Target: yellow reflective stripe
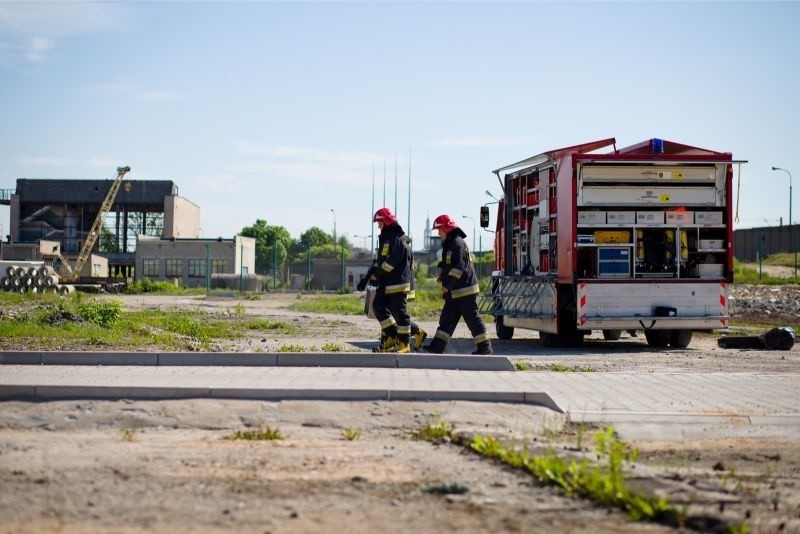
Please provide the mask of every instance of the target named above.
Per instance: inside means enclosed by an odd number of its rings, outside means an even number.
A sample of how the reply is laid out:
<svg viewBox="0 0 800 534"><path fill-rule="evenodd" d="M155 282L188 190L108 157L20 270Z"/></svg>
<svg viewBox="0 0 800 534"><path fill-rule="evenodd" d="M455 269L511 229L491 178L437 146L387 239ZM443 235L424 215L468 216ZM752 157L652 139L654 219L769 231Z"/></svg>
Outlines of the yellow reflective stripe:
<svg viewBox="0 0 800 534"><path fill-rule="evenodd" d="M450 341L451 337L450 335L445 332L441 330L437 329L437 330L434 337L439 339L445 342L446 343Z"/></svg>
<svg viewBox="0 0 800 534"><path fill-rule="evenodd" d="M489 341L489 337L488 333L484 332L483 334L476 335L473 339L474 343L478 344L484 342Z"/></svg>
<svg viewBox="0 0 800 534"><path fill-rule="evenodd" d="M381 269L385 272L391 272L393 269L394 271L394 266L392 266L389 264L385 262L384 261L381 265Z"/></svg>
<svg viewBox="0 0 800 534"><path fill-rule="evenodd" d="M478 284L475 285L457 289L451 291L451 298L459 298L471 295L479 294L480 290Z"/></svg>
<svg viewBox="0 0 800 534"><path fill-rule="evenodd" d="M414 290L410 290L407 297L407 300L414 300L415 298L415 292Z"/></svg>
<svg viewBox="0 0 800 534"><path fill-rule="evenodd" d="M390 317L380 322L381 329L385 329L395 325L396 324L395 320L391 317Z"/></svg>
<svg viewBox="0 0 800 534"><path fill-rule="evenodd" d="M399 284L386 286L385 290L385 294L392 294L401 293L405 292L410 291L410 283L403 284Z"/></svg>
<svg viewBox="0 0 800 534"><path fill-rule="evenodd" d="M410 334L411 330L411 326L401 326L399 324L397 328L398 334Z"/></svg>
<svg viewBox="0 0 800 534"><path fill-rule="evenodd" d="M458 278L459 278L463 275L463 271L459 269L453 268L451 268L448 274L453 277Z"/></svg>

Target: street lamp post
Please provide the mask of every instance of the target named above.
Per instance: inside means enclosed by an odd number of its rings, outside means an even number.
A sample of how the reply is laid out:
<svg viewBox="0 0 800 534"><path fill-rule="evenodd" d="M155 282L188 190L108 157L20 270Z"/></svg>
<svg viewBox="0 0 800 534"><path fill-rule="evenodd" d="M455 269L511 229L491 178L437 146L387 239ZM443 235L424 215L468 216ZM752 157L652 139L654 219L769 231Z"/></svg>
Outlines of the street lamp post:
<svg viewBox="0 0 800 534"><path fill-rule="evenodd" d="M336 213L334 209L329 210L333 213L333 234L334 246L336 243Z"/></svg>
<svg viewBox="0 0 800 534"><path fill-rule="evenodd" d="M371 236L369 235L355 235L354 233L353 237L356 238L360 238L364 240L363 247L366 251L370 252L370 248L367 248L367 240L371 238Z"/></svg>
<svg viewBox="0 0 800 534"><path fill-rule="evenodd" d="M475 243L476 229L475 222L474 218L470 217L471 216L462 215L462 219L463 218L471 220L473 227L473 235L472 233L473 241L473 252L476 252L475 247Z"/></svg>
<svg viewBox="0 0 800 534"><path fill-rule="evenodd" d="M471 216L462 215L462 219L463 218L471 220L473 227L473 235L472 233L473 241L473 253L479 263L479 268L482 276L482 265L480 262L480 253L475 249L475 245L476 227L474 218L470 217Z"/></svg>
<svg viewBox="0 0 800 534"><path fill-rule="evenodd" d="M786 169L773 166L770 168L774 171L781 171L786 172L789 178L789 243L790 249L794 249L794 277L797 278L797 251L794 244L793 240L792 219L792 176L790 172Z"/></svg>

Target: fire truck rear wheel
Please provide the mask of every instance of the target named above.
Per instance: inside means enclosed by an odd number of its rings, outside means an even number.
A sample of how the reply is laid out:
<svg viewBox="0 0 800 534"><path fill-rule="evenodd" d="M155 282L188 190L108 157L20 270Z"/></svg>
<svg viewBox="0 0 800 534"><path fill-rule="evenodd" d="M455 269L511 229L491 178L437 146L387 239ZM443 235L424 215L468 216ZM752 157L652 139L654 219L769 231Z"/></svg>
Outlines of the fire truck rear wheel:
<svg viewBox="0 0 800 534"><path fill-rule="evenodd" d="M496 333L498 339L505 340L511 340L513 336L514 332L514 328L512 327L505 326L503 316L497 316L495 321Z"/></svg>
<svg viewBox="0 0 800 534"><path fill-rule="evenodd" d="M585 332L581 331L577 331L561 336L561 343L564 347L571 348L578 348L582 347L584 342Z"/></svg>
<svg viewBox="0 0 800 534"><path fill-rule="evenodd" d="M671 330L646 330L644 331L647 342L650 347L659 348L665 348L668 346L672 332Z"/></svg>
<svg viewBox="0 0 800 534"><path fill-rule="evenodd" d="M686 348L690 343L692 339L693 334L692 330L677 329L671 331L670 339L669 343L671 347L678 348Z"/></svg>
<svg viewBox="0 0 800 534"><path fill-rule="evenodd" d="M539 332L540 341L543 346L547 348L557 348L561 346L561 340L557 334L553 334L545 332Z"/></svg>

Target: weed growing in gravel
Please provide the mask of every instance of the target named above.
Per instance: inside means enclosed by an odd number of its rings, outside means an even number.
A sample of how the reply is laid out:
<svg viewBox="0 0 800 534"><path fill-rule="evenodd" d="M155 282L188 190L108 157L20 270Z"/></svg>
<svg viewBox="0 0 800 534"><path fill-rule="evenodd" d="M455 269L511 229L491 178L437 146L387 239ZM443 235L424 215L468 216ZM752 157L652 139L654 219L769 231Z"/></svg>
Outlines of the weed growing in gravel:
<svg viewBox="0 0 800 534"><path fill-rule="evenodd" d="M339 344L335 343L327 343L322 346L322 351L325 352L339 352L343 351L343 346Z"/></svg>
<svg viewBox="0 0 800 534"><path fill-rule="evenodd" d="M453 435L453 426L445 421L440 419L437 423L430 423L418 430L412 433L412 439L437 443L452 441Z"/></svg>
<svg viewBox="0 0 800 534"><path fill-rule="evenodd" d="M516 371L527 371L530 369L530 365L528 362L524 361L518 361L514 362L514 364Z"/></svg>
<svg viewBox="0 0 800 534"><path fill-rule="evenodd" d="M359 439L361 435L361 430L356 428L348 428L343 431L342 435L345 440L352 441Z"/></svg>
<svg viewBox="0 0 800 534"><path fill-rule="evenodd" d="M287 352L304 352L307 350L303 346L294 344L285 344L278 347L278 352L286 353Z"/></svg>
<svg viewBox="0 0 800 534"><path fill-rule="evenodd" d="M126 442L132 442L136 441L136 431L131 428L124 428L120 430L121 439Z"/></svg>
<svg viewBox="0 0 800 534"><path fill-rule="evenodd" d="M636 461L639 452L615 437L612 426L595 434L596 445L595 449L599 462L594 464L586 458L582 460L560 458L551 447L545 456L533 455L512 445L507 445L492 437L475 436L468 447L482 455L499 460L513 467L528 471L542 484L559 486L568 496L583 497L602 504L614 506L627 511L630 518L636 521L647 519L681 526L685 521L685 510L672 506L666 498L649 496L634 491L625 483L623 469L625 463Z"/></svg>
<svg viewBox="0 0 800 534"><path fill-rule="evenodd" d="M549 364L547 365L537 365L533 367L534 372L535 371L564 372L564 373L573 372L596 372L596 369L590 366L571 366L560 364Z"/></svg>
<svg viewBox="0 0 800 534"><path fill-rule="evenodd" d="M261 441L283 440L285 437L278 428L272 428L268 426L261 426L256 430L238 430L223 439L230 440Z"/></svg>

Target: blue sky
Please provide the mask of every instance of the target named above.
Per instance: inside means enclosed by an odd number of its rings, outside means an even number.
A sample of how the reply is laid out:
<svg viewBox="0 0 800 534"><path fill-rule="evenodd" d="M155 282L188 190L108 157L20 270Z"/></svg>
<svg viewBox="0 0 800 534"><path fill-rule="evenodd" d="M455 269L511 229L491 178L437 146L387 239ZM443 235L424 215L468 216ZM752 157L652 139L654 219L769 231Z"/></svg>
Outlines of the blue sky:
<svg viewBox="0 0 800 534"><path fill-rule="evenodd" d="M656 137L734 154L751 162L742 168L738 228L788 221L788 175L770 170L773 165L788 169L797 177L793 201L793 218L800 221L800 33L800 2L594 2L430 3L426 2L68 3L0 2L0 189L14 189L17 178L112 178L118 165L131 165L131 179L174 179L182 196L200 205L204 237L231 236L260 218L287 228L294 237L313 225L333 232L334 212L338 231L360 246L371 232L373 166L376 210L384 201L384 161L387 203L408 227L408 165L411 152L411 233L420 243L426 218L446 212L461 220L470 237L479 206L501 191L491 170L550 149L610 137L621 147ZM0 224L8 234L8 208L0 205ZM492 234L482 233L483 249L490 249ZM395 202L395 157L398 195Z"/></svg>

